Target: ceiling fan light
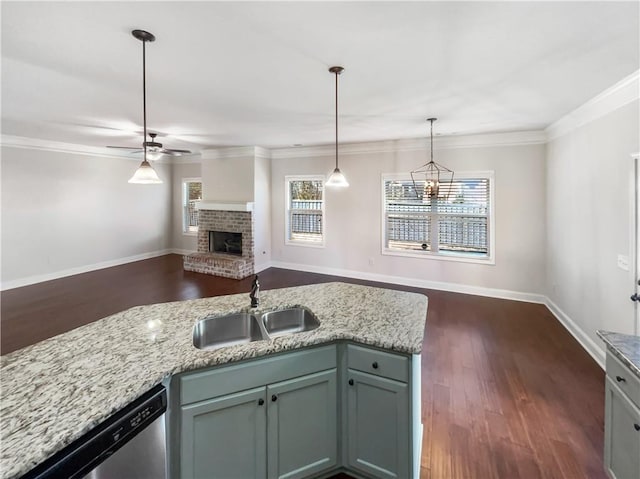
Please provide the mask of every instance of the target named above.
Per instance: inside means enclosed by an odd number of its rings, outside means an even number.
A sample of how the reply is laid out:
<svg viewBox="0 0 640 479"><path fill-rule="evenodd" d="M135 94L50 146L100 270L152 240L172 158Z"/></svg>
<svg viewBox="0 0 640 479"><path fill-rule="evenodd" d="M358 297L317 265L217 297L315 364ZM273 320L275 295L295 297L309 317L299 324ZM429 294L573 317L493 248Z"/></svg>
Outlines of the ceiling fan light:
<svg viewBox="0 0 640 479"><path fill-rule="evenodd" d="M144 160L134 174L128 181L128 183L137 184L159 184L163 183L161 179L158 176L156 172L149 163L148 161Z"/></svg>
<svg viewBox="0 0 640 479"><path fill-rule="evenodd" d="M335 187L348 187L349 184L345 177L338 167L334 169L334 170L328 179L325 184L326 186Z"/></svg>
<svg viewBox="0 0 640 479"><path fill-rule="evenodd" d="M147 151L147 158L150 160L154 161L160 159L162 156L162 152L156 149L152 149Z"/></svg>

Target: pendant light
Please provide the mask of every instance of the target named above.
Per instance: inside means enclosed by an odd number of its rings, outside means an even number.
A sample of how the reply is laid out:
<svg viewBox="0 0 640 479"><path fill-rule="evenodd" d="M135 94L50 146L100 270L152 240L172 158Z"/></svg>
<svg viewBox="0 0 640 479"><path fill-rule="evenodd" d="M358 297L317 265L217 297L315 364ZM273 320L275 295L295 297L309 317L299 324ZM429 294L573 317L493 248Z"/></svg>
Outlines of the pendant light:
<svg viewBox="0 0 640 479"><path fill-rule="evenodd" d="M419 198L418 192L417 181L424 181L424 196L432 198L447 197L450 191L450 187L453 180L454 172L451 170L433 161L433 124L438 118L430 118L426 120L430 123L430 161L415 170L410 172L416 194ZM449 186L445 188L440 188L448 184ZM443 189L445 194L443 195Z"/></svg>
<svg viewBox="0 0 640 479"><path fill-rule="evenodd" d="M146 42L151 42L155 41L155 36L147 31L141 30L134 30L131 32L134 37L142 42L143 62L143 133L144 137L143 148L143 160L140 166L128 182L136 184L160 184L162 181L148 161L147 158L147 132L146 109Z"/></svg>
<svg viewBox="0 0 640 479"><path fill-rule="evenodd" d="M348 187L349 185L345 177L339 168L338 163L338 76L343 72L344 68L340 66L334 66L329 68L329 72L335 74L335 155L336 163L335 168L325 184L325 186L332 187Z"/></svg>

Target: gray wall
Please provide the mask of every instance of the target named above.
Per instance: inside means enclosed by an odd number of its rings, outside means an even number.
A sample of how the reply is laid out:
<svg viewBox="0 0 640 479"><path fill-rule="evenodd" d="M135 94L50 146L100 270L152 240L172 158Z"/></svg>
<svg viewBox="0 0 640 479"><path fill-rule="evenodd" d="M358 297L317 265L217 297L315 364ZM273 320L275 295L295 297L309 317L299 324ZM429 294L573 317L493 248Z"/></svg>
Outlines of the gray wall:
<svg viewBox="0 0 640 479"><path fill-rule="evenodd" d="M169 165L154 164L159 175L165 182L160 185L135 185L127 183L140 161L110 157L101 157L3 146L1 151L2 245L2 285L27 284L158 254L169 247L170 229L171 173Z"/></svg>
<svg viewBox="0 0 640 479"><path fill-rule="evenodd" d="M617 254L633 257L633 161L630 155L640 150L638 113L640 106L637 100L552 140L548 145L547 168L547 295L557 309L578 329L576 333L586 335L583 342L603 348L595 333L598 328L629 334L634 332L634 304L628 299L634 288L633 264L628 272L617 267Z"/></svg>
<svg viewBox="0 0 640 479"><path fill-rule="evenodd" d="M326 188L326 248L285 245L285 175L326 174L333 168L335 157L272 158L272 261L313 270L331 269L335 273L367 275L401 278L421 284L428 282L447 288L451 285L461 285L463 289L469 287L538 295L544 293L545 267L545 146L540 144L529 145L435 149L435 160L457 171L493 170L495 174L495 198L496 246L495 265L477 264L429 259L382 255L382 173L406 173L427 162L427 151L390 151L340 155L340 166L351 185L345 190Z"/></svg>
<svg viewBox="0 0 640 479"><path fill-rule="evenodd" d="M271 260L271 211L272 207L271 196L271 160L263 157L256 157L255 161L254 182L255 189L254 192L254 244L255 264L256 272L269 267Z"/></svg>
<svg viewBox="0 0 640 479"><path fill-rule="evenodd" d="M173 164L171 168L172 178L172 198L171 247L179 251L188 251L192 252L197 250L197 234L186 234L183 232L182 187L182 180L189 178L201 178L201 164L199 163L179 163Z"/></svg>

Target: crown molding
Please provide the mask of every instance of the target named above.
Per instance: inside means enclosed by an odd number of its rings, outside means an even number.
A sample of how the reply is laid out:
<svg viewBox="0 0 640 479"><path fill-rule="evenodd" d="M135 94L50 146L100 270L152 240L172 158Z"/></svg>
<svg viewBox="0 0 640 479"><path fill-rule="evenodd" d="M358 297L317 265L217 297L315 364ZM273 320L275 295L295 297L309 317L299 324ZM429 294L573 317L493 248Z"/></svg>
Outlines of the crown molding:
<svg viewBox="0 0 640 479"><path fill-rule="evenodd" d="M514 146L538 144L545 144L547 140L546 132L539 130L527 131L451 136L442 136L434 138L434 149L445 149ZM421 151L429 148L429 138L413 138L411 139L403 139L361 143L348 143L340 145L340 155L350 155L397 152L404 151ZM290 147L271 150L271 159L282 159L306 157L320 157L333 156L335 152L335 145L323 145L321 146L299 147Z"/></svg>
<svg viewBox="0 0 640 479"><path fill-rule="evenodd" d="M6 147L64 153L69 154L88 155L96 157L114 158L130 160L138 163L142 160L141 156L131 154L121 150L116 150L105 147L99 147L46 140L2 134L0 137L0 146ZM199 154L196 154L177 157L164 156L157 160L152 160L152 163L165 164L170 164L174 162L185 163L191 163L200 162L199 158L191 159Z"/></svg>
<svg viewBox="0 0 640 479"><path fill-rule="evenodd" d="M241 147L234 147L224 148L206 149L201 151L201 160L218 159L229 159L245 157L255 157L269 159L272 157L271 150L257 146L245 146Z"/></svg>
<svg viewBox="0 0 640 479"><path fill-rule="evenodd" d="M0 135L0 146L5 147L28 149L57 152L72 154L88 155L102 157L130 159L139 162L140 158L133 157L125 152L116 151L103 147L98 147L69 143L38 139L18 136L6 135Z"/></svg>
<svg viewBox="0 0 640 479"><path fill-rule="evenodd" d="M605 90L579 107L558 120L545 129L549 141L564 135L625 105L640 98L640 69Z"/></svg>

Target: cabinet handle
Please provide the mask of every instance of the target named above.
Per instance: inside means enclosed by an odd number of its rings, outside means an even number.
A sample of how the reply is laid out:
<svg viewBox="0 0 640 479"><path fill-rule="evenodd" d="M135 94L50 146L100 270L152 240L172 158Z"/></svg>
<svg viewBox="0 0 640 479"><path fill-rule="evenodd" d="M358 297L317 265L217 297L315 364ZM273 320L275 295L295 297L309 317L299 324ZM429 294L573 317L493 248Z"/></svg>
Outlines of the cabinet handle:
<svg viewBox="0 0 640 479"><path fill-rule="evenodd" d="M258 405L260 406L264 405L264 399L260 398L258 401Z"/></svg>
<svg viewBox="0 0 640 479"><path fill-rule="evenodd" d="M635 423L634 426L634 427L636 431L640 431L640 424Z"/></svg>
<svg viewBox="0 0 640 479"><path fill-rule="evenodd" d="M619 382L626 382L626 379L620 376L616 376L616 381Z"/></svg>
<svg viewBox="0 0 640 479"><path fill-rule="evenodd" d="M374 369L378 369L378 365L377 361L375 362L373 362L372 366Z"/></svg>
<svg viewBox="0 0 640 479"><path fill-rule="evenodd" d="M273 402L277 401L277 395L273 394L275 395L272 395L271 399L272 401Z"/></svg>
<svg viewBox="0 0 640 479"><path fill-rule="evenodd" d="M349 379L348 384L352 386L354 385L354 381L353 379Z"/></svg>

